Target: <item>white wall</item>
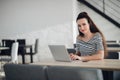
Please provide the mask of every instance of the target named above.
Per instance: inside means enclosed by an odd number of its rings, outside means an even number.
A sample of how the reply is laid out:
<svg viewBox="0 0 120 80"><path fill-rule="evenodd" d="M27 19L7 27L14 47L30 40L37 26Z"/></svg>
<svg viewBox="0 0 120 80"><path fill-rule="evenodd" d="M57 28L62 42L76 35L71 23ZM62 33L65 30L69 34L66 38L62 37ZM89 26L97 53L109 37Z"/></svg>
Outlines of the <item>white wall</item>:
<svg viewBox="0 0 120 80"><path fill-rule="evenodd" d="M52 56L48 48L48 44L63 44L67 46L65 47L71 47L73 46L73 42L75 42L76 37L74 36L78 35L74 31L77 29L75 20L79 12L83 11L87 11L91 17L103 32L104 33L107 40L119 39L120 41L119 33L120 35L120 30L111 23L93 11L89 8L84 5L77 2L77 0L0 0L0 40L3 39L10 39L25 38L27 42L27 44L34 44L35 39L38 38L39 40L39 53L34 56L34 60L38 60L51 59L52 57Z"/></svg>
<svg viewBox="0 0 120 80"><path fill-rule="evenodd" d="M27 44L34 44L35 39L38 38L39 40L39 54L36 55L35 59L41 59L52 58L52 57L48 48L48 44L63 44L67 46L65 47L71 47L73 43L73 39L72 32L73 34L72 27L72 5L72 0L0 0L0 40L3 39L10 39L25 38L27 42Z"/></svg>

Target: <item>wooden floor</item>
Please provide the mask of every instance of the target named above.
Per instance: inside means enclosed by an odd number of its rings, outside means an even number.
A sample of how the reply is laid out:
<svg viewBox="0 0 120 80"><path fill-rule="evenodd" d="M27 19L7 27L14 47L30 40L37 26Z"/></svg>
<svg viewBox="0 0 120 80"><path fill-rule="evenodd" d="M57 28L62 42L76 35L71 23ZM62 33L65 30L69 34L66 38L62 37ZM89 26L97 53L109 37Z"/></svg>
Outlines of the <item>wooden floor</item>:
<svg viewBox="0 0 120 80"><path fill-rule="evenodd" d="M5 77L4 72L1 71L0 74L0 80L5 80Z"/></svg>
<svg viewBox="0 0 120 80"><path fill-rule="evenodd" d="M5 80L5 77L0 77L0 80Z"/></svg>
<svg viewBox="0 0 120 80"><path fill-rule="evenodd" d="M3 70L4 72L3 67L4 64L0 62L0 80L5 80L5 76ZM1 64L2 64L2 65L1 66Z"/></svg>

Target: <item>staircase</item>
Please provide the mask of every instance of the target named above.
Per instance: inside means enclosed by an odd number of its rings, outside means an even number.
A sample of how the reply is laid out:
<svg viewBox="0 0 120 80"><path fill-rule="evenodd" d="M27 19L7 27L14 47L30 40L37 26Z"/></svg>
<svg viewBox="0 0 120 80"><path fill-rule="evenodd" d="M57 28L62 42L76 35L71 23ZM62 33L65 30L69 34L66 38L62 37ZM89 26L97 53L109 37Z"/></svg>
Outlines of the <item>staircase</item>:
<svg viewBox="0 0 120 80"><path fill-rule="evenodd" d="M120 15L119 17L120 11L120 4L119 6L120 2L119 0L77 0L80 2L84 4L92 9L104 17L108 20L115 25L120 28Z"/></svg>

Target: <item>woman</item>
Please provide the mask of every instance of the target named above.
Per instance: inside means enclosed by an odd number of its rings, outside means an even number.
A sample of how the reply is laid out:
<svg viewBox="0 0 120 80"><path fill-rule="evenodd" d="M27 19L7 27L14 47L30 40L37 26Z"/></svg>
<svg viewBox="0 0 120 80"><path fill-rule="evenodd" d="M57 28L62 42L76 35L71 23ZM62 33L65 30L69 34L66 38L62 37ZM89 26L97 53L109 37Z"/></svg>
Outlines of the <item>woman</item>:
<svg viewBox="0 0 120 80"><path fill-rule="evenodd" d="M100 60L104 59L107 55L107 53L105 41L104 37L102 33L97 27L91 19L86 12L83 12L79 14L76 20L76 22L78 26L79 35L77 37L76 50L76 54L70 54L71 59L76 60L76 59L84 61L95 60Z"/></svg>

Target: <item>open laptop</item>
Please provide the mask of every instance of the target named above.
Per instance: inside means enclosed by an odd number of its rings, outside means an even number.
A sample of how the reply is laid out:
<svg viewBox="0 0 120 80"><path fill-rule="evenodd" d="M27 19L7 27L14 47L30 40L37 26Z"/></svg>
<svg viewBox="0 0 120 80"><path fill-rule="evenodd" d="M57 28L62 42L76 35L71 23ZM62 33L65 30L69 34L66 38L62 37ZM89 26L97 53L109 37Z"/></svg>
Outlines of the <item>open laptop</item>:
<svg viewBox="0 0 120 80"><path fill-rule="evenodd" d="M56 61L60 61L71 62L72 61L66 48L64 45L48 45L51 52L53 56Z"/></svg>

